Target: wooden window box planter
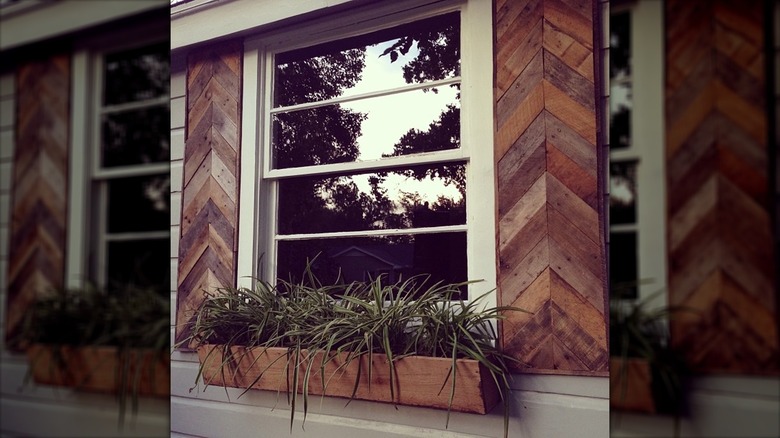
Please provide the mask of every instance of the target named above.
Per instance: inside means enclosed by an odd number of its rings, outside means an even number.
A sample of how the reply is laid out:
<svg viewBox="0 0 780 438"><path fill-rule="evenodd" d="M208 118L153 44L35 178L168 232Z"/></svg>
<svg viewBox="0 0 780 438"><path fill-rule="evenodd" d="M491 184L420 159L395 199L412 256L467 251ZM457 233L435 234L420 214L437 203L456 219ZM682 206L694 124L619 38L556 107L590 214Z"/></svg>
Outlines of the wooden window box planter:
<svg viewBox="0 0 780 438"><path fill-rule="evenodd" d="M369 381L369 358L366 354L344 366L346 353L341 353L327 364L324 371L325 389L319 367L323 352L314 355L314 365L308 384L308 394L351 398L356 379L360 375L358 387L354 395L355 399L446 409L462 412L484 414L492 410L500 398L497 386L487 369L476 360L461 359L457 361L457 373L454 397L450 406L451 379L450 370L452 359L417 356L406 357L395 361L394 400L390 393L390 369L384 354L373 354L371 376ZM210 385L278 391L286 392L292 364L288 364L286 348L270 348L233 346L227 355L222 345L204 345L197 348L204 381ZM303 390L302 382L298 389L299 393ZM307 365L301 364L301 373Z"/></svg>
<svg viewBox="0 0 780 438"><path fill-rule="evenodd" d="M67 387L89 392L110 393L119 393L124 380L128 393L135 393L139 396L168 397L170 393L170 356L165 352L137 349L132 349L126 354L130 355L126 370L123 370L125 356L119 354L118 348L106 346L77 346L33 344L26 351L32 377L37 384Z"/></svg>
<svg viewBox="0 0 780 438"><path fill-rule="evenodd" d="M635 358L626 358L612 357L610 361L610 405L612 409L647 413L652 414L656 413L655 401L653 395L652 374L649 362L645 359Z"/></svg>

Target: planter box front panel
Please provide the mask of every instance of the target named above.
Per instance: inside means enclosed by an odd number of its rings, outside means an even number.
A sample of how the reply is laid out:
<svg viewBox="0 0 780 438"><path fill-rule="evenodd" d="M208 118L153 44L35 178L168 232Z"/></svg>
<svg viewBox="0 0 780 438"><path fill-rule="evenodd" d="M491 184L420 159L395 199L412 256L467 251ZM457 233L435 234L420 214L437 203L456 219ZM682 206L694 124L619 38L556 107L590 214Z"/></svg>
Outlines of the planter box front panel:
<svg viewBox="0 0 780 438"><path fill-rule="evenodd" d="M653 414L656 412L652 390L652 375L649 363L645 360L641 359L629 358L625 360L621 358L610 358L610 407L614 409L649 413Z"/></svg>
<svg viewBox="0 0 780 438"><path fill-rule="evenodd" d="M311 362L308 394L352 398L356 380L359 386L353 395L355 399L448 409L453 376L449 373L452 363L451 359L416 356L407 357L394 361L395 371L394 379L391 379L391 372L385 354L364 355L349 362L347 353L333 355L322 368L324 353L315 353L312 358L303 360L299 370L302 377ZM225 362L228 366L220 370L216 359L205 362L203 377L206 382L264 390L287 391L292 379L292 362L288 363L288 351L283 348L254 348L232 347L233 359ZM500 398L496 384L487 369L474 360L457 360L455 394L450 408L455 411L485 414L497 404ZM198 349L202 364L209 350L216 351L211 357L222 357L221 346L206 346ZM303 351L301 356L306 359L309 352ZM303 389L302 381L297 389L300 393ZM391 395L391 381L394 389Z"/></svg>
<svg viewBox="0 0 780 438"><path fill-rule="evenodd" d="M117 353L117 349L113 347L87 347L55 346L35 344L27 349L27 355L33 379L37 384L68 387L90 392L117 393L121 386L122 358ZM131 392L136 384L139 396L168 396L170 392L170 375L169 356L150 351L138 350L130 350L130 355L126 378L127 390Z"/></svg>

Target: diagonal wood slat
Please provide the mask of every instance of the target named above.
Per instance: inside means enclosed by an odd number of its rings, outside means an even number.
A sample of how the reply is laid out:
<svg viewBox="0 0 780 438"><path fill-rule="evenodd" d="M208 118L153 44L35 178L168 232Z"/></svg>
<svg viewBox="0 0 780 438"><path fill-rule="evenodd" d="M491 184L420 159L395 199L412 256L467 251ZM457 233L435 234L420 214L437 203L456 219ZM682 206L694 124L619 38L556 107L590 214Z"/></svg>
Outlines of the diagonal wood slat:
<svg viewBox="0 0 780 438"><path fill-rule="evenodd" d="M16 336L28 305L39 295L63 288L65 272L69 132L70 58L66 55L57 55L42 61L33 61L19 66L16 73L17 91L16 137L12 183L12 197L9 252L6 339L11 340Z"/></svg>
<svg viewBox="0 0 780 438"><path fill-rule="evenodd" d="M177 341L186 336L186 327L199 303L203 300L204 292L220 286L235 284L237 242L239 157L240 145L240 107L242 48L241 42L225 42L193 51L188 60L187 75L187 122L185 132L185 147L178 272L176 335Z"/></svg>
<svg viewBox="0 0 780 438"><path fill-rule="evenodd" d="M497 183L498 288L500 304L522 307L534 314L509 313L501 328L502 348L529 366L519 369L526 372L604 376L608 374L604 217L600 181L599 127L596 103L599 97L597 82L598 48L594 47L595 2L574 0L495 0L495 152Z"/></svg>
<svg viewBox="0 0 780 438"><path fill-rule="evenodd" d="M777 316L777 276L773 262L770 187L768 172L767 116L765 105L767 84L764 68L763 2L722 0L670 0L665 3L666 27L666 126L667 186L675 189L667 191L669 271L669 302L698 309L702 317L687 317L671 320L672 343L685 351L696 371L747 374L777 374L780 370Z"/></svg>

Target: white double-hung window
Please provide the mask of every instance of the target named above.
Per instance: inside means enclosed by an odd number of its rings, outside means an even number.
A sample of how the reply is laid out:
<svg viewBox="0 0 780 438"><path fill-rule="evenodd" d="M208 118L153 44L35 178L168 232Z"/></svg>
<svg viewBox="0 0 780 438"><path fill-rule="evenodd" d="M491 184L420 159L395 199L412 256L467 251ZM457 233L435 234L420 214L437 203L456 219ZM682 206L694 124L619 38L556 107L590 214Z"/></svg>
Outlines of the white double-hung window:
<svg viewBox="0 0 780 438"><path fill-rule="evenodd" d="M131 286L150 288L165 291L169 288L170 218L169 59L169 44L158 37L156 41L152 39L119 45L112 39L92 49L79 50L74 57L74 118L72 132L71 188L69 229L68 286L78 287L85 281L109 290ZM157 35L158 28L149 34Z"/></svg>
<svg viewBox="0 0 780 438"><path fill-rule="evenodd" d="M170 213L170 184L169 169L170 143L168 131L169 119L169 49L167 41L105 52L97 61L96 74L103 89L96 95L99 121L95 129L96 136L93 166L93 239L91 263L92 276L98 284L110 287L120 287L131 284L165 290L168 283L169 270L166 263L170 245L169 217Z"/></svg>
<svg viewBox="0 0 780 438"><path fill-rule="evenodd" d="M432 283L486 280L472 287L485 291L495 287L494 182L493 177L491 35L490 9L463 2L408 10L373 10L326 21L294 32L246 43L243 119L257 127L249 134L245 124L242 146L241 229L254 229L251 248L241 234L239 241L239 275L298 280L308 265L322 283L363 281L381 278L391 282L416 276ZM255 207L247 212L248 202Z"/></svg>

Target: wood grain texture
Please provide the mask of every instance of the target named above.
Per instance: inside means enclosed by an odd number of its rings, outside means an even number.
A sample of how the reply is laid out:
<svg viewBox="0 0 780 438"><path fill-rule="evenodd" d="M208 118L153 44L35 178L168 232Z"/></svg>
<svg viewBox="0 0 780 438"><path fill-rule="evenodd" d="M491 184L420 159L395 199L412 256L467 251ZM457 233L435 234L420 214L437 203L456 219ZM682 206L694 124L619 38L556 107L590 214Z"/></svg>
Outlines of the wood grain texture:
<svg viewBox="0 0 780 438"><path fill-rule="evenodd" d="M41 61L32 61L18 67L16 73L17 104L16 111L16 138L13 167L8 279L6 338L10 340L16 336L29 304L39 295L56 291L64 286L67 219L70 82L70 58L66 55L57 55Z"/></svg>
<svg viewBox="0 0 780 438"><path fill-rule="evenodd" d="M178 274L176 336L177 341L186 336L186 326L206 292L217 287L235 284L237 242L240 121L240 108L242 49L240 42L226 42L199 49L190 54L187 65L187 109L180 236Z"/></svg>
<svg viewBox="0 0 780 438"><path fill-rule="evenodd" d="M667 191L669 271L669 300L671 304L689 306L700 311L700 318L691 315L671 321L672 343L685 351L694 368L701 372L722 372L742 374L776 374L779 370L776 280L770 210L768 163L765 63L761 1L699 0L670 0L665 3L666 27L666 127L667 185L675 189Z"/></svg>
<svg viewBox="0 0 780 438"><path fill-rule="evenodd" d="M497 185L498 288L500 304L517 306L534 313L509 313L501 328L502 348L529 366L517 368L522 372L607 376L609 366L607 345L604 210L601 202L598 133L600 113L595 109L599 96L595 80L598 48L594 48L594 34L600 35L593 2L568 0L535 0L523 1L495 0L495 150Z"/></svg>
<svg viewBox="0 0 780 438"><path fill-rule="evenodd" d="M311 364L317 371L310 374L307 391L310 396L319 395L367 400L405 405L431 407L483 414L489 412L499 401L498 387L484 366L473 360L459 359L456 365L455 391L450 404L451 373L452 361L446 358L411 356L394 360L392 374L384 354L363 355L356 358L348 358L348 352L329 355L327 361L323 352L311 353L302 349L299 368L302 374ZM215 385L225 384L233 387L286 392L295 365L294 360L286 348L273 347L269 348L232 346L226 355L223 345L204 345L197 348L200 363L204 366L203 380ZM301 394L305 385L300 380L296 391Z"/></svg>

